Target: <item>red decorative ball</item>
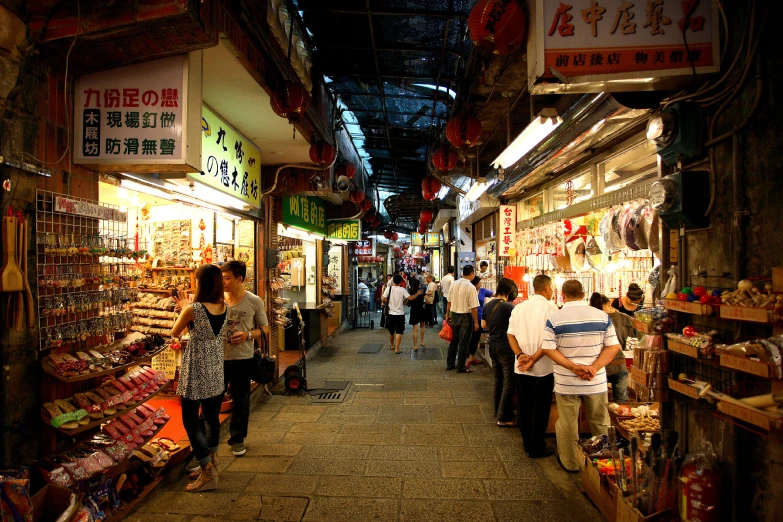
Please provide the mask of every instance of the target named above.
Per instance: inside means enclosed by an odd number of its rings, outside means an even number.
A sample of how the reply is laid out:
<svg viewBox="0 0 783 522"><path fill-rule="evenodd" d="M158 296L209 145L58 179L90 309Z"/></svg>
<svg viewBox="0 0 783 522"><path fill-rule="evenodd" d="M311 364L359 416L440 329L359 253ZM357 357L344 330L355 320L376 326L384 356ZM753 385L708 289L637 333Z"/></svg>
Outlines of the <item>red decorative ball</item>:
<svg viewBox="0 0 783 522"><path fill-rule="evenodd" d="M356 168L353 164L349 162L341 163L337 168L335 172L335 176L338 177L342 175L347 176L350 180L354 178L356 172Z"/></svg>
<svg viewBox="0 0 783 522"><path fill-rule="evenodd" d="M516 0L479 0L472 9L468 20L469 35L474 44L481 49L490 52L501 55L509 54L524 45L527 35L528 18L521 4Z"/></svg>
<svg viewBox="0 0 783 522"><path fill-rule="evenodd" d="M399 236L397 232L393 232L392 235L391 239L394 241L397 241L399 238Z"/></svg>
<svg viewBox="0 0 783 522"><path fill-rule="evenodd" d="M309 97L304 87L297 83L293 82L285 82L274 91L270 99L271 107L278 116L291 119L297 118L305 112L309 101Z"/></svg>
<svg viewBox="0 0 783 522"><path fill-rule="evenodd" d="M420 222L423 223L428 223L432 222L434 218L434 214L432 210L423 210L420 214Z"/></svg>
<svg viewBox="0 0 783 522"><path fill-rule="evenodd" d="M447 172L452 170L457 166L458 156L454 151L449 148L442 148L434 152L432 159L433 164L438 170Z"/></svg>
<svg viewBox="0 0 783 522"><path fill-rule="evenodd" d="M427 176L422 182L421 186L424 193L433 193L436 195L441 190L442 186L442 182L438 179L433 176Z"/></svg>
<svg viewBox="0 0 783 522"><path fill-rule="evenodd" d="M367 201L365 192L361 189L358 189L350 191L350 197L351 201L357 204Z"/></svg>
<svg viewBox="0 0 783 522"><path fill-rule="evenodd" d="M371 209L371 210L367 211L364 216L364 220L369 224L370 224L375 220L376 216L376 215L375 211Z"/></svg>
<svg viewBox="0 0 783 522"><path fill-rule="evenodd" d="M482 125L479 119L475 117L463 112L454 117L447 123L446 134L448 140L452 146L459 148L467 148L476 145L479 141L482 135Z"/></svg>
<svg viewBox="0 0 783 522"><path fill-rule="evenodd" d="M373 208L373 204L371 200L369 199L364 199L360 206L361 210L365 211L369 211Z"/></svg>
<svg viewBox="0 0 783 522"><path fill-rule="evenodd" d="M433 201L437 199L437 193L435 193L423 191L422 194L423 199L427 200L428 201Z"/></svg>
<svg viewBox="0 0 783 522"><path fill-rule="evenodd" d="M320 166L324 167L331 164L336 157L336 152L334 146L324 141L319 141L310 146L309 152L309 156L312 162Z"/></svg>

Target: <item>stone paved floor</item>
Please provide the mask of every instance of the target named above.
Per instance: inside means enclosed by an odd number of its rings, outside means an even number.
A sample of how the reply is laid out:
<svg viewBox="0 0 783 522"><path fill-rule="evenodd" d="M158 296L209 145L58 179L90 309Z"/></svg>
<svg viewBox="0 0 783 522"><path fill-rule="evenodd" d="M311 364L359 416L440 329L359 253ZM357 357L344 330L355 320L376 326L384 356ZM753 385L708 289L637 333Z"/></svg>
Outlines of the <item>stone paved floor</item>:
<svg viewBox="0 0 783 522"><path fill-rule="evenodd" d="M312 405L309 397L270 396L251 414L247 456L234 458L225 442L221 446L219 490L200 494L184 493L185 477L178 474L163 482L127 520L135 522L183 522L213 520L350 521L580 521L591 522L603 519L575 486L576 479L562 471L553 458L531 461L521 450L521 438L518 430L497 428L492 415L492 370L483 366L471 375L445 371L446 343L437 337L440 328L426 330L426 346L439 359L413 360L409 351L412 345L409 328L403 341L404 355L395 355L389 348L385 330L346 330L308 364L308 377L311 387L325 379L351 380L353 384L344 404ZM384 348L378 354L357 354L363 343L384 343Z"/></svg>

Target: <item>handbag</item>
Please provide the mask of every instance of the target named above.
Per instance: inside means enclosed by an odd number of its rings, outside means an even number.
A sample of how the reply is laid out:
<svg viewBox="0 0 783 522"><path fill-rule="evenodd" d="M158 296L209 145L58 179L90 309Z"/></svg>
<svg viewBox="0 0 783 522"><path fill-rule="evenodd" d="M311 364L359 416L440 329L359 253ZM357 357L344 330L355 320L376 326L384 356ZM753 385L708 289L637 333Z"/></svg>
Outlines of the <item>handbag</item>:
<svg viewBox="0 0 783 522"><path fill-rule="evenodd" d="M450 343L453 339L453 331L448 321L444 320L442 328L438 336Z"/></svg>
<svg viewBox="0 0 783 522"><path fill-rule="evenodd" d="M250 379L260 384L268 384L274 380L276 363L275 358L269 355L266 335L262 334L259 340L259 344L263 344L264 348L263 351L255 344L254 355L251 364Z"/></svg>

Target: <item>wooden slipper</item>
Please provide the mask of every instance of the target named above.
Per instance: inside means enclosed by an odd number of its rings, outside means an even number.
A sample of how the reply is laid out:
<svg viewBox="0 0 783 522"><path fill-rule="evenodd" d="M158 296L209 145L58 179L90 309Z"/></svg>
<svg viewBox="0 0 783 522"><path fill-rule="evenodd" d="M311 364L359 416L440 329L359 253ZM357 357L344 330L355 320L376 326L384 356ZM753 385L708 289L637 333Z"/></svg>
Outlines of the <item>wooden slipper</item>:
<svg viewBox="0 0 783 522"><path fill-rule="evenodd" d="M94 403L83 393L74 393L74 399L79 407L87 412L89 417L94 420L99 420L104 418L100 405Z"/></svg>
<svg viewBox="0 0 783 522"><path fill-rule="evenodd" d="M153 444L156 444L162 447L170 453L172 453L182 448L177 444L170 438L164 437L165 438L160 438L153 440Z"/></svg>
<svg viewBox="0 0 783 522"><path fill-rule="evenodd" d="M66 430L75 429L79 427L78 421L75 415L65 413L54 403L48 402L43 404L44 418L55 428Z"/></svg>
<svg viewBox="0 0 783 522"><path fill-rule="evenodd" d="M78 409L70 403L62 399L58 399L53 402L64 412L69 413L84 412L83 416L77 414L78 419L77 420L80 425L84 426L90 423L90 419L87 414L86 410L80 410Z"/></svg>
<svg viewBox="0 0 783 522"><path fill-rule="evenodd" d="M115 406L109 401L101 397L92 391L84 392L84 394L87 398L95 404L99 406L105 415L113 415L117 413Z"/></svg>

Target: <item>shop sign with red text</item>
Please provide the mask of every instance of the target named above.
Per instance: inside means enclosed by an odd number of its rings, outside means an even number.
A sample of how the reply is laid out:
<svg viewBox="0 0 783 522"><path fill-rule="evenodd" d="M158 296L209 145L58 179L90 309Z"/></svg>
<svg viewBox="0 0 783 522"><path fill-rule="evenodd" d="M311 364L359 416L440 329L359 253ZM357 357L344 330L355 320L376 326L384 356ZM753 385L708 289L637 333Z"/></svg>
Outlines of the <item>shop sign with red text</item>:
<svg viewBox="0 0 783 522"><path fill-rule="evenodd" d="M515 257L516 227L516 205L500 205L499 214L500 224L498 237L499 239L499 256L504 257Z"/></svg>
<svg viewBox="0 0 783 522"><path fill-rule="evenodd" d="M667 77L709 73L719 71L719 45L717 11L710 0L530 0L534 25L528 44L529 69L529 85L533 92L551 92L573 90L580 92L597 92L608 90L605 82L612 81L612 90L649 90L657 82Z"/></svg>

